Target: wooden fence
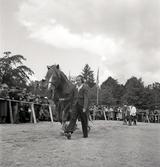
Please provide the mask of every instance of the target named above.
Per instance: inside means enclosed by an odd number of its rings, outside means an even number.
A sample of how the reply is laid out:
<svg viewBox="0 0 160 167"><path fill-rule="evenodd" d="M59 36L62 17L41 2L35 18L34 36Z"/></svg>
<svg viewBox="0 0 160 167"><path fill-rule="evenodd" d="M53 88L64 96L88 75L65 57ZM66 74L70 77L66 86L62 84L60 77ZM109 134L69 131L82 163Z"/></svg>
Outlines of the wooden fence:
<svg viewBox="0 0 160 167"><path fill-rule="evenodd" d="M38 104L33 102L28 102L24 101L26 102L15 100L13 100L0 98L0 100L7 101L8 101L9 105L9 111L10 121L12 125L13 123L13 117L12 112L13 114L12 109L11 101L12 102L16 102L16 104L17 106L19 102L20 103L29 104L31 109L30 122L33 123L31 122L37 123L35 112L34 108L34 104ZM45 105L45 106L48 105L49 109L50 116L51 120L52 123L53 121L52 109L50 108L54 105L46 104L41 104L42 106ZM18 107L15 108L18 110Z"/></svg>

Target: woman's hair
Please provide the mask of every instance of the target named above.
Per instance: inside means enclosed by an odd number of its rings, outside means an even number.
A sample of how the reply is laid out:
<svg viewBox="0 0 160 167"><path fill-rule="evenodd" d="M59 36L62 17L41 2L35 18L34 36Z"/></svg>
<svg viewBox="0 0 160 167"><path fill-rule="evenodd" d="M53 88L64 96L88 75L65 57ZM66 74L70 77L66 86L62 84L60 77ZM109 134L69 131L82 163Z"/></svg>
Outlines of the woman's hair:
<svg viewBox="0 0 160 167"><path fill-rule="evenodd" d="M81 75L79 75L75 78L78 79L76 78L81 78L82 83L84 83L83 76Z"/></svg>

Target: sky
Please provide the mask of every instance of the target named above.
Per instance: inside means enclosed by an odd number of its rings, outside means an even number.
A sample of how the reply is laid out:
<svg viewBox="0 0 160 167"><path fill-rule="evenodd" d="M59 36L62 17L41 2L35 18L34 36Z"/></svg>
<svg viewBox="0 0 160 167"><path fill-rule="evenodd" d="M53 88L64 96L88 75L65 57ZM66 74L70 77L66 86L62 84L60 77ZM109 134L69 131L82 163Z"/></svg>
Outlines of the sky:
<svg viewBox="0 0 160 167"><path fill-rule="evenodd" d="M5 51L10 51L11 55L22 54L27 60L22 62L35 73L33 78L40 80L44 78L47 72L47 65L59 64L62 71L67 75L76 76L80 74L87 63L94 72L96 81L98 67L99 69L99 84L103 83L110 76L119 82L119 84L125 84L127 80L134 76L134 77L141 78L146 86L155 82L160 82L160 0L0 0L0 29L0 49L1 57L3 57Z"/></svg>

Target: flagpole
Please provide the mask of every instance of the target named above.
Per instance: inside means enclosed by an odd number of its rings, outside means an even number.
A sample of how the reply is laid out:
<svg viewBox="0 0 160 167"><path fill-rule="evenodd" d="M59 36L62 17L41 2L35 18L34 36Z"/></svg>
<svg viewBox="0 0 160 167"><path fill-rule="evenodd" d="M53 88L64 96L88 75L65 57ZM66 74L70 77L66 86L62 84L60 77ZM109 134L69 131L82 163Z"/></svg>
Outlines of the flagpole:
<svg viewBox="0 0 160 167"><path fill-rule="evenodd" d="M71 81L70 71L69 69L69 73L68 80Z"/></svg>
<svg viewBox="0 0 160 167"><path fill-rule="evenodd" d="M97 106L98 104L98 99L99 91L99 87L97 87Z"/></svg>
<svg viewBox="0 0 160 167"><path fill-rule="evenodd" d="M99 89L99 84L98 86L99 82L99 68L98 66L97 75L97 79L96 83L97 91L97 104L98 106L98 101Z"/></svg>

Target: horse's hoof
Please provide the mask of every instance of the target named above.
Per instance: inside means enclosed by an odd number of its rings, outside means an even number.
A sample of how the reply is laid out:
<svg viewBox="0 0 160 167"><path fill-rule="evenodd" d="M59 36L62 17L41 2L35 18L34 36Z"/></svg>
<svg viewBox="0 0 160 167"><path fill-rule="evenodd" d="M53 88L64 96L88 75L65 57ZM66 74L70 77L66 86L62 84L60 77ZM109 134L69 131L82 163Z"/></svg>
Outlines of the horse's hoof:
<svg viewBox="0 0 160 167"><path fill-rule="evenodd" d="M59 134L60 136L64 136L64 131L60 131Z"/></svg>
<svg viewBox="0 0 160 167"><path fill-rule="evenodd" d="M70 133L65 133L65 135L69 141L71 138L71 133L69 132Z"/></svg>

